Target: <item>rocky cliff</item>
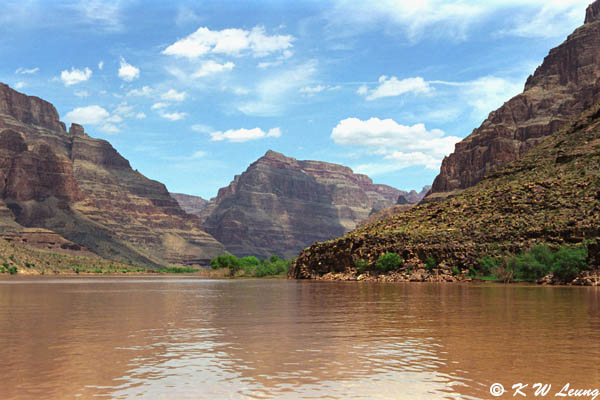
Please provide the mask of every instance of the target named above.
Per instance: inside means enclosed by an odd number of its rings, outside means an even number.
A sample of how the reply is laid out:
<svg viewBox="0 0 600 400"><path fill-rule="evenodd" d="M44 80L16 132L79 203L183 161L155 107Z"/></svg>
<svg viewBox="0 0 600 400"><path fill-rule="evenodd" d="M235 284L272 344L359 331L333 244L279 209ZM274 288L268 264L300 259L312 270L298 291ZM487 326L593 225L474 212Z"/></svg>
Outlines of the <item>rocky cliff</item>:
<svg viewBox="0 0 600 400"><path fill-rule="evenodd" d="M497 110L491 112L487 119L465 139L456 144L455 151L443 161L440 172L433 184L432 190L426 201L436 200L456 193L477 183L487 174L520 157L549 135L559 130L568 122L600 99L600 1L596 1L588 7L584 25L575 30L562 44L551 50L543 62L527 80L524 91L507 102Z"/></svg>
<svg viewBox="0 0 600 400"><path fill-rule="evenodd" d="M171 197L175 199L183 210L189 214L200 215L206 209L210 202L202 197L190 195L178 193L170 193Z"/></svg>
<svg viewBox="0 0 600 400"><path fill-rule="evenodd" d="M252 164L243 174L236 176L229 186L220 189L217 197L211 201L205 223L206 230L225 245L230 252L239 256L252 255L265 258L273 254L288 257L295 256L305 246L319 240L327 240L341 235L357 226L359 222L365 220L374 209L379 210L395 204L399 196L409 194L385 185L375 185L367 175L355 174L349 167L323 162L297 160L269 150L265 155Z"/></svg>
<svg viewBox="0 0 600 400"><path fill-rule="evenodd" d="M0 83L0 187L2 195L0 206L0 230L10 236L24 227L33 227L49 229L103 257L131 263L152 265L205 263L214 256L224 252L223 246L201 228L200 218L185 213L170 195L163 184L149 179L131 168L130 164L106 141L92 138L85 133L83 127L73 124L68 133L54 108L49 102L17 92Z"/></svg>
<svg viewBox="0 0 600 400"><path fill-rule="evenodd" d="M290 276L296 278L316 278L328 273L354 273L356 260L363 260L372 265L379 256L386 252L395 252L418 269L429 256L447 266L466 268L476 265L477 259L485 255L494 256L518 253L540 243L548 243L555 246L583 243L590 239L600 241L600 104L592 107L573 122L549 137L521 158L492 173L472 187L449 199L422 204L357 229L339 239L313 245L302 252L290 271ZM590 262L598 267L598 245L590 245Z"/></svg>

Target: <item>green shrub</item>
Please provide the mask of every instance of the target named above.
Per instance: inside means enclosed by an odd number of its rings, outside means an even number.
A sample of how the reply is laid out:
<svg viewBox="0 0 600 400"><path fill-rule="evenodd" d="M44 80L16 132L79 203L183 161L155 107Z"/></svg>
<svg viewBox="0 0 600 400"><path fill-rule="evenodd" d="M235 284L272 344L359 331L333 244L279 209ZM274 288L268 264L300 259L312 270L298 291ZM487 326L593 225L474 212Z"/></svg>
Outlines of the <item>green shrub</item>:
<svg viewBox="0 0 600 400"><path fill-rule="evenodd" d="M509 258L507 264L508 268L513 271L516 278L526 280L536 280L544 276L549 273L553 262L553 253L547 244L534 246L531 250Z"/></svg>
<svg viewBox="0 0 600 400"><path fill-rule="evenodd" d="M228 254L223 254L225 255L220 255L212 259L210 263L212 269L228 268L230 271L230 276L234 276L237 271L241 268L241 262L236 256Z"/></svg>
<svg viewBox="0 0 600 400"><path fill-rule="evenodd" d="M16 266L11 266L8 268L8 272L12 275L17 274L18 271Z"/></svg>
<svg viewBox="0 0 600 400"><path fill-rule="evenodd" d="M459 273L461 273L459 268L457 267L459 266L453 266L451 270L452 270L452 274L456 276L461 274Z"/></svg>
<svg viewBox="0 0 600 400"><path fill-rule="evenodd" d="M492 274L498 267L500 263L499 259L490 257L491 256L485 256L477 260L477 265L475 269L475 275L488 276Z"/></svg>
<svg viewBox="0 0 600 400"><path fill-rule="evenodd" d="M539 279L548 274L551 273L557 278L562 281L571 281L577 276L586 265L586 260L588 255L586 247L582 246L571 247L567 246L559 248L557 251L553 251L547 244L538 245L527 251L500 261L496 260L498 265L492 269L495 275L500 279L508 282L514 278L532 281Z"/></svg>
<svg viewBox="0 0 600 400"><path fill-rule="evenodd" d="M255 266L260 264L260 260L257 258L253 256L245 256L247 257L242 257L240 260L241 265L244 266Z"/></svg>
<svg viewBox="0 0 600 400"><path fill-rule="evenodd" d="M385 272L395 270L399 268L403 261L397 253L388 252L379 256L377 260L375 265L378 270Z"/></svg>
<svg viewBox="0 0 600 400"><path fill-rule="evenodd" d="M430 272L437 267L437 263L433 257L432 256L428 256L425 261L425 269Z"/></svg>
<svg viewBox="0 0 600 400"><path fill-rule="evenodd" d="M586 260L588 256L588 252L586 247L580 246L578 247L561 247L554 255L554 259L551 268L553 275L562 281L568 282L573 280L581 271L586 265Z"/></svg>
<svg viewBox="0 0 600 400"><path fill-rule="evenodd" d="M367 261L362 259L357 259L354 264L356 268L358 273L361 274L365 272L368 268L368 263Z"/></svg>
<svg viewBox="0 0 600 400"><path fill-rule="evenodd" d="M169 266L164 270L168 273L192 273L197 272L197 269L192 267L174 266Z"/></svg>
<svg viewBox="0 0 600 400"><path fill-rule="evenodd" d="M231 276L234 276L238 271L243 270L245 276L261 277L281 275L287 273L290 265L291 261L279 257L275 255L271 256L268 260L260 260L253 256L247 256L240 259L232 255L221 255L211 260L210 264L212 269L229 268Z"/></svg>

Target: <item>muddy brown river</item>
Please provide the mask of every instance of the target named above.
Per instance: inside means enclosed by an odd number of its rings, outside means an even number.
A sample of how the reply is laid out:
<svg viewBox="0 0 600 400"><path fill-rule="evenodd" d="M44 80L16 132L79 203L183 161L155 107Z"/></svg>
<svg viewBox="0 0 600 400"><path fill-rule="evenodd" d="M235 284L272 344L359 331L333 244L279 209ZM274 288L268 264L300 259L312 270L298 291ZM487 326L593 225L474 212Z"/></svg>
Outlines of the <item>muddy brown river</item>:
<svg viewBox="0 0 600 400"><path fill-rule="evenodd" d="M0 399L443 399L525 398L515 390L519 390L529 398L592 399L595 389L600 390L600 288L481 284L445 284L326 282L308 282L280 280L205 280L192 277L142 277L7 277L0 279Z"/></svg>

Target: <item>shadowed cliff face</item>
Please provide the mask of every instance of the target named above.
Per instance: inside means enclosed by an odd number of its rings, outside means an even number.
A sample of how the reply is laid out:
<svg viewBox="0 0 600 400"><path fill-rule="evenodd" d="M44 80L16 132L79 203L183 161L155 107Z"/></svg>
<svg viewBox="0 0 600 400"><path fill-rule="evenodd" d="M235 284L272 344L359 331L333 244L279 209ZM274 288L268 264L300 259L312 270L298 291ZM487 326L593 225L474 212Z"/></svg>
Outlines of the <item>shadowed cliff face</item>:
<svg viewBox="0 0 600 400"><path fill-rule="evenodd" d="M301 249L315 241L326 240L339 236L353 228L361 221L368 217L373 208L381 209L396 204L399 194L407 194L385 185L374 185L368 176L353 173L351 169L340 165L313 161L300 161L269 150L227 187L220 189L218 196L207 209L210 213L205 220L206 230L223 243L230 252L239 256L252 255L265 258L273 254L291 257L297 254Z"/></svg>
<svg viewBox="0 0 600 400"><path fill-rule="evenodd" d="M473 185L482 179L485 175L518 158L537 145L544 138L562 128L568 122L600 99L600 1L596 1L588 7L585 24L577 29L558 48L552 49L542 64L526 82L524 92L511 99L496 111L491 112L487 119L465 139L456 144L455 151L443 161L440 172L433 184L432 193L425 199L430 201L442 198Z"/></svg>
<svg viewBox="0 0 600 400"><path fill-rule="evenodd" d="M106 258L138 264L150 264L181 263L185 264L206 263L213 257L225 251L222 245L201 229L199 217L187 215L170 195L163 184L149 179L131 168L130 164L106 141L89 137L81 126L73 124L67 133L52 105L40 99L26 96L0 83L0 190L2 194L0 209L0 224L5 232L19 230L17 225L50 229Z"/></svg>

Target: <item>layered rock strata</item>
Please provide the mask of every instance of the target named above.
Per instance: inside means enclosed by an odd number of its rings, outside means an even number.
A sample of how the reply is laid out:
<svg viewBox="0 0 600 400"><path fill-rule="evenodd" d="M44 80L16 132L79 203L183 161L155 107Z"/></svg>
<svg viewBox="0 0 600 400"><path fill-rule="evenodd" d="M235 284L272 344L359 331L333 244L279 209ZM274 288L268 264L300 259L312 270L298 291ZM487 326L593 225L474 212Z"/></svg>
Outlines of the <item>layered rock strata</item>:
<svg viewBox="0 0 600 400"><path fill-rule="evenodd" d="M316 241L327 240L341 235L357 226L359 222L365 220L374 209L379 210L395 204L399 196L409 194L385 185L375 185L367 175L355 174L349 167L323 162L297 160L269 150L265 155L252 164L243 174L236 176L230 185L219 190L218 196L212 200L205 223L206 230L225 245L230 252L239 256L251 255L265 258L273 254L288 257L295 256L302 248Z"/></svg>
<svg viewBox="0 0 600 400"><path fill-rule="evenodd" d="M13 232L24 226L49 229L103 257L136 264L155 265L176 264L206 264L212 257L225 252L224 247L202 229L200 219L185 213L161 183L151 180L131 168L130 164L106 141L92 138L85 133L83 127L73 123L68 133L52 104L35 97L28 97L0 83L0 187L2 195L0 207L0 231Z"/></svg>
<svg viewBox="0 0 600 400"><path fill-rule="evenodd" d="M425 201L438 200L457 193L479 182L484 176L506 164L521 157L546 137L562 128L571 120L600 99L600 1L596 1L587 8L584 25L578 28L559 46L551 50L542 63L527 80L523 93L515 96L498 109L490 113L487 119L465 139L456 144L454 152L443 160L440 173L435 180L430 194Z"/></svg>

